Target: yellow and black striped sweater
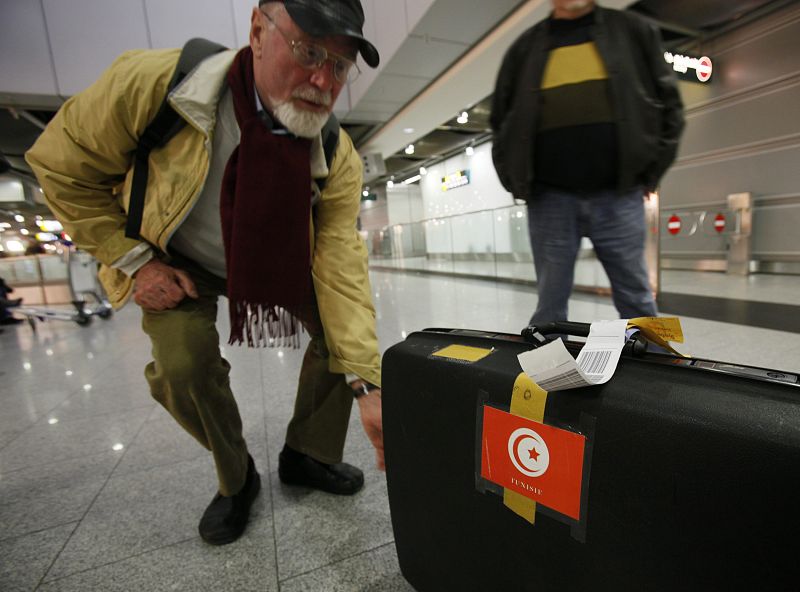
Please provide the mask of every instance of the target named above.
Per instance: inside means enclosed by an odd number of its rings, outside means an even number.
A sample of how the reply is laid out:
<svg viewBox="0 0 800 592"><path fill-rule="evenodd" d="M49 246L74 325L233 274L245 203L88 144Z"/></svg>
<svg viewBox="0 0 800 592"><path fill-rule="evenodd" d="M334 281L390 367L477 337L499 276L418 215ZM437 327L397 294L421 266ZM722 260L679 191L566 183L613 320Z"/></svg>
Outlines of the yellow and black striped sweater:
<svg viewBox="0 0 800 592"><path fill-rule="evenodd" d="M617 141L609 87L607 69L590 35L594 12L575 20L551 19L549 54L541 81L538 124L536 139L535 178L538 185L578 191L594 191L614 188L617 183Z"/></svg>

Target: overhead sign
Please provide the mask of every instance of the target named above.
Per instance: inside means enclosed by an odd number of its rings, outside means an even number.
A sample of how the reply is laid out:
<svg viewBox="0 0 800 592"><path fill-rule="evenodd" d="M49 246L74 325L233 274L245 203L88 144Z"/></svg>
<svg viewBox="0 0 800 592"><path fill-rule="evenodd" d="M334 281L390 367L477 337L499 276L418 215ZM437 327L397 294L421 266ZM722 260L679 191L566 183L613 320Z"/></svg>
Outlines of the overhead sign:
<svg viewBox="0 0 800 592"><path fill-rule="evenodd" d="M713 70L713 64L711 59L707 56L693 56L685 54L674 54L670 52L664 52L665 61L672 66L680 79L693 82L707 83L711 78Z"/></svg>
<svg viewBox="0 0 800 592"><path fill-rule="evenodd" d="M442 191L444 192L461 187L470 183L470 171L467 169L448 174L442 178Z"/></svg>

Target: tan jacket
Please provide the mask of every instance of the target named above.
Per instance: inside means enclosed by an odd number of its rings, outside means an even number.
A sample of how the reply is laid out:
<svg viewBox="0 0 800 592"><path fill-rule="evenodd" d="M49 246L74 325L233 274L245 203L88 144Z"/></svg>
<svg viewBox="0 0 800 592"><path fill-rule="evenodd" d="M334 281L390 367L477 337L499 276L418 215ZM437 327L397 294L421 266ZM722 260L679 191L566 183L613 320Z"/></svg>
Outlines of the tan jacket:
<svg viewBox="0 0 800 592"><path fill-rule="evenodd" d="M179 54L178 50L138 50L125 53L91 86L66 102L25 157L39 179L48 204L78 247L89 251L101 262L100 278L114 307L122 306L132 293L132 278L109 266L141 242L124 236L134 153L140 135L156 113L164 97ZM356 230L362 175L361 161L348 135L341 129L338 148L332 161L327 181L311 221L312 274L321 317L331 358L330 368L332 372L354 374L380 385L380 363L368 275L366 248ZM142 239L165 252L170 238L192 208L200 194L208 173L217 106L234 53L231 49L206 59L170 95L170 104L189 123L162 149L152 150L141 232ZM312 152L312 171L325 170L324 155L320 149Z"/></svg>

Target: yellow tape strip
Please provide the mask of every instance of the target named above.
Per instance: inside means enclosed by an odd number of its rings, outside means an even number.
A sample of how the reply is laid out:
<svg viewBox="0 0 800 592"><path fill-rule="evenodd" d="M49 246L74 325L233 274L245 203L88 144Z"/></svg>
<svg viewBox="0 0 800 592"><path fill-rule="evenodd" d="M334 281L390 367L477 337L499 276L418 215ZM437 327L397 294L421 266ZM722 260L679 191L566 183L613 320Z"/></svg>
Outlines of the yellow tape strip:
<svg viewBox="0 0 800 592"><path fill-rule="evenodd" d="M510 413L536 421L543 422L547 396L547 392L540 387L524 372L519 374L515 381L513 388L510 409ZM536 502L512 490L504 489L504 505L533 525L535 521Z"/></svg>
<svg viewBox="0 0 800 592"><path fill-rule="evenodd" d="M471 362L476 362L492 353L493 349L480 348L453 344L435 352L431 355L435 356Z"/></svg>

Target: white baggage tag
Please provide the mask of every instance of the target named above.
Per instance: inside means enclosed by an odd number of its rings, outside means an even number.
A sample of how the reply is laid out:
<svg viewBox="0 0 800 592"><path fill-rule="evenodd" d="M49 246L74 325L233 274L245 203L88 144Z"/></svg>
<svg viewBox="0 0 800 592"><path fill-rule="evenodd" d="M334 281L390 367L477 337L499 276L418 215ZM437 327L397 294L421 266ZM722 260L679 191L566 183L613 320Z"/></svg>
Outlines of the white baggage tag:
<svg viewBox="0 0 800 592"><path fill-rule="evenodd" d="M520 354L518 358L523 370L535 383L548 392L601 384L607 382L614 375L625 341L627 319L607 321L592 322L589 336L577 359L573 359L560 338L542 347Z"/></svg>

